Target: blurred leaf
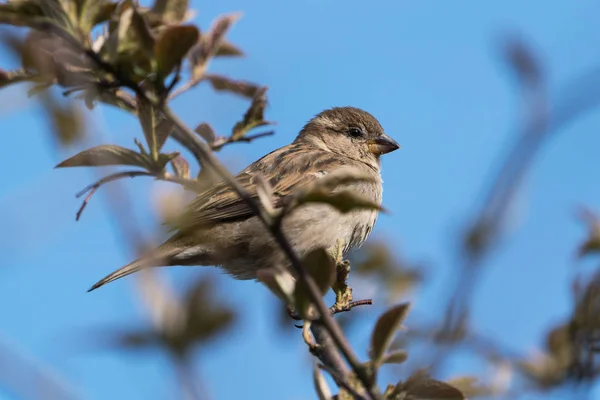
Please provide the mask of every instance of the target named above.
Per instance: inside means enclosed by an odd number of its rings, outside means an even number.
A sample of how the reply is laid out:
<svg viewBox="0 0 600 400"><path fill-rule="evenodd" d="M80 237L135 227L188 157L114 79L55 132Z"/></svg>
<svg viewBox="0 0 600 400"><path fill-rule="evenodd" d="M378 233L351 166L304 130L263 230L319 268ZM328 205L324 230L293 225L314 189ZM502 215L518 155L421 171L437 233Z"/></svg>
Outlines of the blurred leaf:
<svg viewBox="0 0 600 400"><path fill-rule="evenodd" d="M180 65L185 56L196 43L199 37L199 31L195 26L189 25L180 25L166 28L158 39L155 44L154 52L157 60L157 71L160 77L167 77L177 65Z"/></svg>
<svg viewBox="0 0 600 400"><path fill-rule="evenodd" d="M267 104L266 95L267 88L262 86L256 93L249 108L245 114L242 120L237 123L233 128L231 136L235 139L238 139L244 136L251 130L257 127L270 124L271 123L264 120L264 112Z"/></svg>
<svg viewBox="0 0 600 400"><path fill-rule="evenodd" d="M379 317L371 336L371 343L370 356L376 366L380 365L383 359L385 353L389 348L397 331L398 331L408 312L410 307L410 303L405 303L392 307Z"/></svg>
<svg viewBox="0 0 600 400"><path fill-rule="evenodd" d="M281 271L275 268L264 268L259 270L257 274L258 280L264 284L278 297L287 304L290 305L293 303L293 295L295 288L295 281L291 275L285 271Z"/></svg>
<svg viewBox="0 0 600 400"><path fill-rule="evenodd" d="M346 213L358 209L366 209L383 210L381 206L359 193L346 190L333 193L327 193L320 190L314 190L302 196L302 203L325 203L332 206L342 213Z"/></svg>
<svg viewBox="0 0 600 400"><path fill-rule="evenodd" d="M340 186L342 186L362 182L375 182L376 178L371 174L357 168L344 167L326 175L315 181L314 185L320 189L326 191L332 191Z"/></svg>
<svg viewBox="0 0 600 400"><path fill-rule="evenodd" d="M314 280L322 296L324 296L335 280L336 266L335 261L327 251L321 247L307 254L301 261L308 273ZM299 315L306 319L309 318L308 312L312 301L310 297L308 289L303 282L298 281L294 292L294 306Z"/></svg>
<svg viewBox="0 0 600 400"><path fill-rule="evenodd" d="M204 75L209 59L214 56L220 47L226 33L232 24L238 20L241 15L239 14L232 14L219 17L215 22L208 33L202 35L200 40L196 46L191 51L189 56L192 68L192 79L198 79Z"/></svg>
<svg viewBox="0 0 600 400"><path fill-rule="evenodd" d="M484 396L491 396L497 393L494 388L476 384L478 380L476 377L464 376L466 377L458 377L447 381L446 383L453 387L457 389L466 397L470 399L472 398Z"/></svg>
<svg viewBox="0 0 600 400"><path fill-rule="evenodd" d="M189 164L186 159L181 156L177 156L170 161L174 171L175 175L181 178L186 179L190 179L190 173Z"/></svg>
<svg viewBox="0 0 600 400"><path fill-rule="evenodd" d="M126 165L139 166L147 169L153 165L152 161L146 156L129 149L114 145L100 145L81 152L65 160L55 167L58 168L84 166L97 166L120 165Z"/></svg>
<svg viewBox="0 0 600 400"><path fill-rule="evenodd" d="M384 355L381 361L382 364L400 364L405 362L408 358L408 353L404 350L399 350Z"/></svg>
<svg viewBox="0 0 600 400"><path fill-rule="evenodd" d="M236 315L233 309L230 308L221 302L216 301L215 296L215 286L212 279L202 278L185 294L184 303L186 309L187 321L186 328L182 335L185 339L184 343L188 345L194 342L205 342L213 338L218 334L229 328L234 322Z"/></svg>
<svg viewBox="0 0 600 400"><path fill-rule="evenodd" d="M235 57L244 56L244 53L238 48L232 44L225 40L222 40L220 45L216 53L215 52L215 57Z"/></svg>
<svg viewBox="0 0 600 400"><path fill-rule="evenodd" d="M269 182L262 175L258 174L253 177L253 181L256 185L257 195L259 200L261 204L267 212L272 216L275 212L273 190L273 188Z"/></svg>
<svg viewBox="0 0 600 400"><path fill-rule="evenodd" d="M315 364L313 370L313 380L315 387L319 400L331 400L332 396L331 391L328 385L326 380L317 364Z"/></svg>
<svg viewBox="0 0 600 400"><path fill-rule="evenodd" d="M384 210L381 206L358 192L339 188L349 184L364 181L373 181L375 178L369 174L356 168L351 168L345 167L324 176L315 181L311 184L295 192L293 196L286 205L286 211L289 212L293 209L305 203L326 203L336 208L339 212L344 213L358 209L369 209Z"/></svg>
<svg viewBox="0 0 600 400"><path fill-rule="evenodd" d="M590 255L600 253L600 218L591 210L587 208L581 207L578 211L579 219L587 225L588 229L588 236L578 248L577 255L580 258Z"/></svg>
<svg viewBox="0 0 600 400"><path fill-rule="evenodd" d="M189 0L156 0L152 8L152 11L160 15L165 23L168 24L180 23L185 18L189 5Z"/></svg>
<svg viewBox="0 0 600 400"><path fill-rule="evenodd" d="M83 128L81 116L74 108L69 106L66 107L54 106L50 112L52 122L55 131L60 142L65 145L72 144L74 141L82 136Z"/></svg>
<svg viewBox="0 0 600 400"><path fill-rule="evenodd" d="M205 123L201 123L195 128L195 132L198 134L209 144L213 143L217 138L215 133L213 129L209 124Z"/></svg>
<svg viewBox="0 0 600 400"><path fill-rule="evenodd" d="M160 339L154 332L150 331L141 331L135 332L130 332L122 333L116 336L117 344L120 347L131 349L140 348L145 348L157 345Z"/></svg>
<svg viewBox="0 0 600 400"><path fill-rule="evenodd" d="M212 85L213 89L221 91L229 91L236 94L250 98L253 98L257 93L260 88L258 85L251 83L243 81L233 80L229 78L223 76L210 74L205 77Z"/></svg>
<svg viewBox="0 0 600 400"><path fill-rule="evenodd" d="M425 373L419 371L412 375L406 382L398 384L395 390L400 396L404 395L403 399L410 400L464 400L467 398L458 389L444 382L435 380L428 377Z"/></svg>
<svg viewBox="0 0 600 400"><path fill-rule="evenodd" d="M109 20L112 14L117 9L117 3L106 0L99 0L93 1L89 0L85 2L85 6L80 19L80 25L84 30L84 32L89 33L93 27Z"/></svg>
<svg viewBox="0 0 600 400"><path fill-rule="evenodd" d="M69 26L69 19L58 0L21 0L19 1L11 1L6 3L0 4L0 24L2 23L17 26L32 26L43 22L65 27Z"/></svg>

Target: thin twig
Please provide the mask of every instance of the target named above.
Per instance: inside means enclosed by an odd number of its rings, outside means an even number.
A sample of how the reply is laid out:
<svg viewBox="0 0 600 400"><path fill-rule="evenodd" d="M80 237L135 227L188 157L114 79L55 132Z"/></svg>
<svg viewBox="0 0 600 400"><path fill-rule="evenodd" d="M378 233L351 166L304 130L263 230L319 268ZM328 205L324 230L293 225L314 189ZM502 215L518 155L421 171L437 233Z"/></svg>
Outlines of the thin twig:
<svg viewBox="0 0 600 400"><path fill-rule="evenodd" d="M146 171L126 171L122 172L116 173L105 177L86 187L76 194L77 199L87 193L88 193L83 202L76 215L76 221L78 221L91 198L96 191L103 185L110 182L127 177L132 178L139 176L152 176L154 175Z"/></svg>
<svg viewBox="0 0 600 400"><path fill-rule="evenodd" d="M329 308L331 315L335 315L339 313L350 311L352 308L360 306L368 305L372 305L373 302L372 299L363 299L365 300L361 300L353 301L346 305L340 306L336 305L332 306Z"/></svg>
<svg viewBox="0 0 600 400"><path fill-rule="evenodd" d="M203 81L205 77L203 74L202 76L201 76L197 78L193 78L186 82L181 86L173 91L170 95L169 97L169 101L173 100L174 99L185 92L193 88Z"/></svg>
<svg viewBox="0 0 600 400"><path fill-rule="evenodd" d="M227 137L221 137L210 143L210 146L213 151L218 151L222 149L226 145L238 142L242 142L249 143L256 139L269 136L274 135L275 131L266 131L268 132L263 132L252 135L248 135L237 138L231 136Z"/></svg>

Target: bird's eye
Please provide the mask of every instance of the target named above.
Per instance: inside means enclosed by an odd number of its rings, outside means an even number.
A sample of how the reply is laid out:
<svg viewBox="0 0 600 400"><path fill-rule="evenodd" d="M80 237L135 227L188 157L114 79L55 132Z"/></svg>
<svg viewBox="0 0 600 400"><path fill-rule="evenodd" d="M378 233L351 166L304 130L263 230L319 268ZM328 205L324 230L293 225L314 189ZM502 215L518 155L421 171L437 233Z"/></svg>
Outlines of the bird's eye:
<svg viewBox="0 0 600 400"><path fill-rule="evenodd" d="M361 137L364 135L362 129L361 129L357 127L351 127L348 129L348 133L350 137L356 138Z"/></svg>

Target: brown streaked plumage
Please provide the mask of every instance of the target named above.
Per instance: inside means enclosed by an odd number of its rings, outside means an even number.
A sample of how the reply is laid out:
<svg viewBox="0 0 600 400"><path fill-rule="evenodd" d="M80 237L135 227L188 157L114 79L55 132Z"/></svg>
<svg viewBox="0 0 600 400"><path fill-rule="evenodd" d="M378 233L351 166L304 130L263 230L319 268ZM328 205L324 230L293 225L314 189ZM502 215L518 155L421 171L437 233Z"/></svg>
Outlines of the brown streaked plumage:
<svg viewBox="0 0 600 400"><path fill-rule="evenodd" d="M385 134L380 124L370 113L354 107L339 107L323 111L308 122L293 142L266 155L243 170L236 178L253 196L257 197L253 177L259 174L271 183L276 206L280 205L293 191L342 167L353 167L372 175L375 182L357 182L334 190L351 189L380 204L382 197L382 183L380 173L380 155L396 150L400 146ZM219 266L237 279L255 279L258 270L278 265L288 265L287 259L259 219L253 215L248 207L226 183L220 183L200 194L187 206L178 223L176 233L148 255L138 259L105 277L93 286L89 291L146 267L209 265ZM377 218L377 211L363 209L342 214L327 204L309 204L301 207L283 219L282 228L295 251L300 257L317 248L332 248L341 239L346 245L344 252L361 245L371 232Z"/></svg>

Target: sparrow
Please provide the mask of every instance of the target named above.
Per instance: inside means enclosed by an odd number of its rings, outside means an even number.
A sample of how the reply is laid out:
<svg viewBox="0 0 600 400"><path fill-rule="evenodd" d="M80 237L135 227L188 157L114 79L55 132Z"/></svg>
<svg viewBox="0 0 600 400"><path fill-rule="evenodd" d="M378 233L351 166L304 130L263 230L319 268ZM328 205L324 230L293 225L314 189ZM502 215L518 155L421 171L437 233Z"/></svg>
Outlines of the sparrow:
<svg viewBox="0 0 600 400"><path fill-rule="evenodd" d="M256 183L258 175L272 187L274 207L282 207L295 191L341 168L355 168L374 179L355 182L333 189L354 191L380 205L382 200L382 186L380 156L399 149L398 143L386 134L376 118L362 109L351 107L335 107L319 113L305 125L292 143L273 151L251 164L236 176L237 180L254 198L258 198ZM174 266L218 266L236 279L245 280L257 279L259 269L281 266L290 268L289 261L263 223L251 211L247 205L227 183L221 182L202 192L186 206L172 236L154 250L103 278L91 287L88 292L147 267ZM343 243L342 255L362 245L372 231L378 216L377 209L357 209L342 214L329 204L311 203L301 206L283 218L281 228L299 258L319 248L332 249L339 243Z"/></svg>

